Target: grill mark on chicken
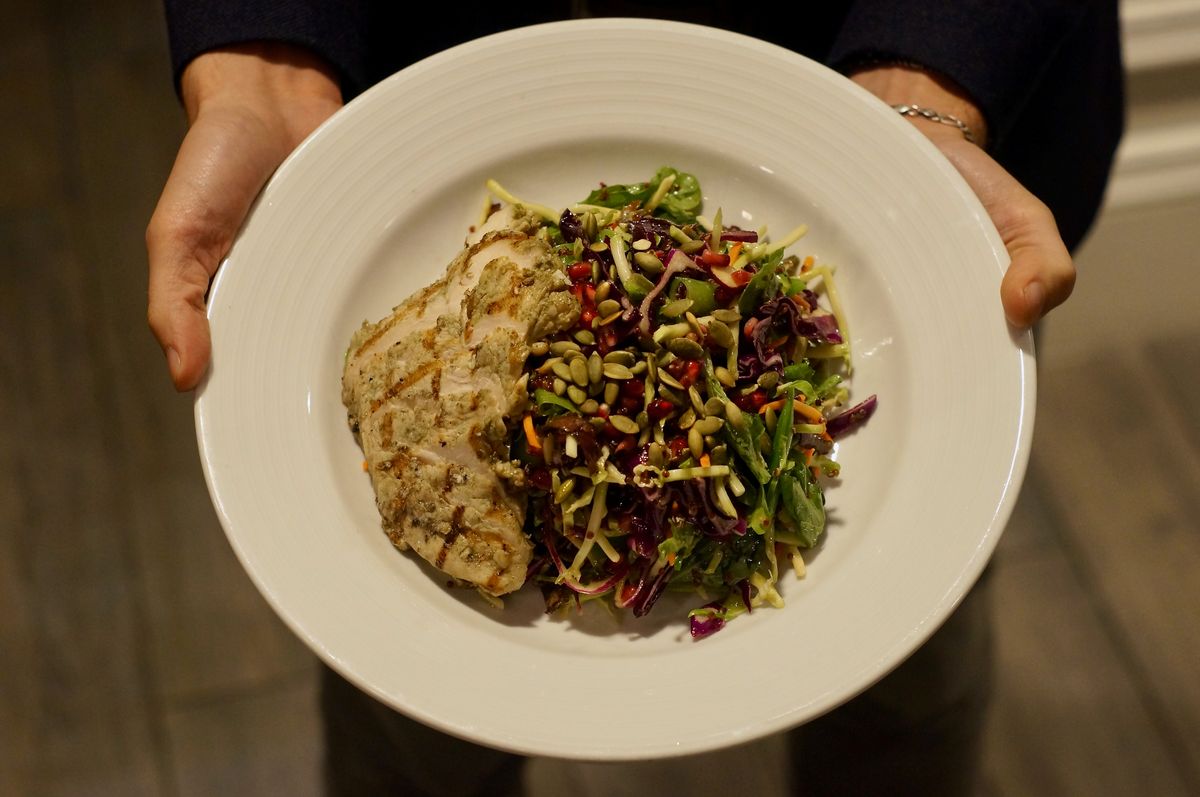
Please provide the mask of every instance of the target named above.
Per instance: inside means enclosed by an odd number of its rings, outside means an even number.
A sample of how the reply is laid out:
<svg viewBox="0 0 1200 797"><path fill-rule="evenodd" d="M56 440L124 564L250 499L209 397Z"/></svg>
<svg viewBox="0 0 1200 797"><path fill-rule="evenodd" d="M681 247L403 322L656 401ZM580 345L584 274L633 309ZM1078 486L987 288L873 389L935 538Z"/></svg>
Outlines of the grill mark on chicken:
<svg viewBox="0 0 1200 797"><path fill-rule="evenodd" d="M423 379L427 375L436 370L440 372L441 364L435 361L420 366L405 377L392 385L377 399L370 404L370 413L375 413L381 406Z"/></svg>
<svg viewBox="0 0 1200 797"><path fill-rule="evenodd" d="M455 542L466 530L462 523L465 510L464 506L458 505L452 514L449 531L445 536L442 546L436 558L435 564L438 568L442 568L448 553L453 546Z"/></svg>
<svg viewBox="0 0 1200 797"><path fill-rule="evenodd" d="M380 431L381 437L381 445L384 449L388 449L392 448L394 441L394 418L388 414L381 423Z"/></svg>
<svg viewBox="0 0 1200 797"><path fill-rule="evenodd" d="M529 240L530 236L517 230L503 229L487 233L479 241L468 248L464 257L460 255L462 262L467 262L482 250L500 241L509 240L516 242ZM409 318L406 314L397 312L380 322L373 333L360 344L351 354L351 358L356 358L369 349L392 329L395 325ZM417 309L417 317L424 316L429 301L435 294L444 290L448 283L450 274L427 287L409 300ZM431 344L426 348L432 348Z"/></svg>
<svg viewBox="0 0 1200 797"><path fill-rule="evenodd" d="M402 314L396 313L378 324L373 334L368 337L350 354L350 358L356 358L369 349L382 338L398 323L405 318ZM430 296L442 288L443 281L438 281L423 289L410 300L419 306L422 314Z"/></svg>

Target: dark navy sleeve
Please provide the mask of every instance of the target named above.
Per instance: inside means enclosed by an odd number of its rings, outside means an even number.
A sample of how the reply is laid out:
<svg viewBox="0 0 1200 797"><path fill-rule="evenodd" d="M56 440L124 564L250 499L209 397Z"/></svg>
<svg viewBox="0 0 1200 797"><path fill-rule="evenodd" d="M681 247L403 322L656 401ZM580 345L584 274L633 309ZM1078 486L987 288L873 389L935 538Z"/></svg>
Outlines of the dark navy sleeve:
<svg viewBox="0 0 1200 797"><path fill-rule="evenodd" d="M992 140L1001 140L1020 113L1061 46L1085 13L1087 3L1070 0L955 0L951 2L930 2L926 0L855 0L829 54L829 64L843 73L876 63L896 62L911 63L948 77L961 86L985 116Z"/></svg>
<svg viewBox="0 0 1200 797"><path fill-rule="evenodd" d="M164 0L173 70L176 87L186 65L203 52L222 46L258 41L284 42L308 48L336 68L347 96L356 94L368 86L367 55L367 16L365 4L357 0L263 0Z"/></svg>

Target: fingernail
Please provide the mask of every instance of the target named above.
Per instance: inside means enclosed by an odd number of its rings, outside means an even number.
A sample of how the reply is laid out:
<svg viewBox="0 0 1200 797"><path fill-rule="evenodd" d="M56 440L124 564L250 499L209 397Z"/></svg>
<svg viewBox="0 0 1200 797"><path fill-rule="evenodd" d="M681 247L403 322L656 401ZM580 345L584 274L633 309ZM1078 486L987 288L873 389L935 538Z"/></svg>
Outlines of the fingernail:
<svg viewBox="0 0 1200 797"><path fill-rule="evenodd" d="M167 355L169 369L173 377L179 373L181 366L181 359L178 353L174 347L168 347L166 350L166 357Z"/></svg>
<svg viewBox="0 0 1200 797"><path fill-rule="evenodd" d="M1040 282L1035 281L1028 284L1023 291L1023 297L1031 316L1031 320L1039 319L1043 314L1045 299L1045 290L1043 286Z"/></svg>

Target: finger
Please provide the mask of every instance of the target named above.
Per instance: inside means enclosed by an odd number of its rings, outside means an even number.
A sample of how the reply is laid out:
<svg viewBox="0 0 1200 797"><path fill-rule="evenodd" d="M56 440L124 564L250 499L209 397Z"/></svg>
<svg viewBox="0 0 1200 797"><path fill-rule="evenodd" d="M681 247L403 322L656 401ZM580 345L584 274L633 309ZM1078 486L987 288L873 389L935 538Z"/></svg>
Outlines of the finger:
<svg viewBox="0 0 1200 797"><path fill-rule="evenodd" d="M979 148L961 140L947 139L935 142L960 173L983 203L1010 255L1011 263L1001 283L1001 300L1008 321L1019 328L1030 327L1069 297L1075 284L1076 272L1070 255L1058 232L1053 215L1046 206Z"/></svg>
<svg viewBox="0 0 1200 797"><path fill-rule="evenodd" d="M207 369L211 346L204 302L207 286L228 249L253 200L267 178L287 154L287 145L250 115L219 111L199 117L187 134L147 230L149 265L148 321L165 354L172 381L179 391L194 389Z"/></svg>

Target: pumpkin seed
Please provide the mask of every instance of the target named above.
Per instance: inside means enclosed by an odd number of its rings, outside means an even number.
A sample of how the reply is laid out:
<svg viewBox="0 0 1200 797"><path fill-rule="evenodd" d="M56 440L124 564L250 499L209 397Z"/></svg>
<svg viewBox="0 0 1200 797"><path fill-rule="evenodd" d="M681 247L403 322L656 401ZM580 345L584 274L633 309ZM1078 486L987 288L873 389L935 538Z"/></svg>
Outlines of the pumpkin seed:
<svg viewBox="0 0 1200 797"><path fill-rule="evenodd" d="M623 380L632 379L634 375L628 367L615 363L605 363L603 367L604 376L610 379Z"/></svg>
<svg viewBox="0 0 1200 797"><path fill-rule="evenodd" d="M586 345L595 345L595 335L589 330L579 330L574 335L575 340L581 344Z"/></svg>
<svg viewBox="0 0 1200 797"><path fill-rule="evenodd" d="M594 240L598 232L598 221L595 214L591 212L585 212L582 216L581 221L581 225L585 236L590 240ZM603 251L601 250L595 250L593 245L593 251Z"/></svg>
<svg viewBox="0 0 1200 797"><path fill-rule="evenodd" d="M611 315L604 317L598 316L592 320L593 328L597 328L600 326L606 326L616 320L622 315L621 311L612 313Z"/></svg>
<svg viewBox="0 0 1200 797"><path fill-rule="evenodd" d="M713 318L727 324L733 323L735 324L739 322L741 318L740 314L736 309L728 308L719 308L714 310L711 314Z"/></svg>
<svg viewBox="0 0 1200 797"><path fill-rule="evenodd" d="M710 449L710 456L713 464L726 464L728 461L728 457L727 446L724 444L719 444Z"/></svg>
<svg viewBox="0 0 1200 797"><path fill-rule="evenodd" d="M670 318L678 318L695 304L692 299L684 297L670 301L664 304L659 312L664 316Z"/></svg>
<svg viewBox="0 0 1200 797"><path fill-rule="evenodd" d="M724 402L715 396L710 398L705 402L704 409L705 415L710 416L718 416L724 413Z"/></svg>
<svg viewBox="0 0 1200 797"><path fill-rule="evenodd" d="M732 332L727 325L723 322L714 318L707 326L708 335L721 347L727 349L733 347L734 343L734 338Z"/></svg>
<svg viewBox="0 0 1200 797"><path fill-rule="evenodd" d="M698 460L704 454L704 441L703 436L694 424L688 432L688 443L689 449L694 458Z"/></svg>
<svg viewBox="0 0 1200 797"><path fill-rule="evenodd" d="M668 401L678 407L686 403L686 400L678 393L669 387L659 384L658 391L660 397ZM666 375L666 371L660 371L660 377Z"/></svg>
<svg viewBox="0 0 1200 797"><path fill-rule="evenodd" d="M611 405L615 403L619 395L619 387L617 383L613 382L608 382L604 388L604 395L605 403Z"/></svg>
<svg viewBox="0 0 1200 797"><path fill-rule="evenodd" d="M691 311L685 313L685 318L693 333L697 335L702 335L703 330L697 318Z"/></svg>
<svg viewBox="0 0 1200 797"><path fill-rule="evenodd" d="M576 480L572 475L562 482L554 495L556 504L562 504L571 496Z"/></svg>
<svg viewBox="0 0 1200 797"><path fill-rule="evenodd" d="M597 352L592 352L587 361L588 381L594 385L600 383L603 375L603 362L600 356Z"/></svg>
<svg viewBox="0 0 1200 797"><path fill-rule="evenodd" d="M642 271L655 276L662 273L665 268L662 262L653 254L649 252L637 251L634 254L634 262Z"/></svg>
<svg viewBox="0 0 1200 797"><path fill-rule="evenodd" d="M586 415L594 415L598 412L599 406L598 402L594 399L588 399L580 405L580 411Z"/></svg>
<svg viewBox="0 0 1200 797"><path fill-rule="evenodd" d="M567 340L562 340L551 343L549 349L552 355L560 357L564 356L567 351L580 349L579 345L573 341Z"/></svg>
<svg viewBox="0 0 1200 797"><path fill-rule="evenodd" d="M773 391L779 382L779 376L778 372L772 371L767 371L758 378L757 384L769 392Z"/></svg>
<svg viewBox="0 0 1200 797"><path fill-rule="evenodd" d="M582 387L588 385L588 370L585 358L581 357L571 360L569 367L571 378L576 384Z"/></svg>
<svg viewBox="0 0 1200 797"><path fill-rule="evenodd" d="M666 347L674 354L683 359L698 360L704 356L704 349L698 342L686 337L673 338Z"/></svg>
<svg viewBox="0 0 1200 797"><path fill-rule="evenodd" d="M733 387L736 383L734 377L726 367L719 366L714 369L714 374L717 380L725 387Z"/></svg>
<svg viewBox="0 0 1200 797"><path fill-rule="evenodd" d="M696 412L691 408L687 408L680 416L677 422L678 427L682 430L686 430L692 427L696 421Z"/></svg>
<svg viewBox="0 0 1200 797"><path fill-rule="evenodd" d="M530 354L536 356L543 356L549 352L549 344L544 341L539 341L534 343L530 347Z"/></svg>
<svg viewBox="0 0 1200 797"><path fill-rule="evenodd" d="M565 393L567 385L563 379L556 376L553 382L553 390L556 395L561 396Z"/></svg>
<svg viewBox="0 0 1200 797"><path fill-rule="evenodd" d="M690 240L681 245L680 249L686 254L691 255L696 253L705 247L705 241L701 240Z"/></svg>
<svg viewBox="0 0 1200 797"><path fill-rule="evenodd" d="M649 424L649 415L644 411L642 411L637 414L636 419L637 424L640 428L645 429Z"/></svg>
<svg viewBox="0 0 1200 797"><path fill-rule="evenodd" d="M739 430L745 430L748 426L741 409L731 401L725 401L725 411L726 417L733 427Z"/></svg>
<svg viewBox="0 0 1200 797"><path fill-rule="evenodd" d="M608 298L613 286L612 282L608 280L604 280L596 287L595 298L597 302L601 302Z"/></svg>
<svg viewBox="0 0 1200 797"><path fill-rule="evenodd" d="M648 461L650 465L661 468L665 463L665 457L664 446L657 442L649 444L648 455Z"/></svg>
<svg viewBox="0 0 1200 797"><path fill-rule="evenodd" d="M637 358L633 353L627 350L613 350L603 357L603 363L617 363L628 367L633 365Z"/></svg>
<svg viewBox="0 0 1200 797"><path fill-rule="evenodd" d="M714 435L723 427L724 422L720 417L714 416L710 416L696 422L695 427L704 435Z"/></svg>
<svg viewBox="0 0 1200 797"><path fill-rule="evenodd" d="M651 242L647 239L640 239L632 243L632 248L636 251L648 251L651 247Z"/></svg>
<svg viewBox="0 0 1200 797"><path fill-rule="evenodd" d="M563 358L567 365L569 366L572 361L576 359L584 359L583 351L575 350L569 350Z"/></svg>
<svg viewBox="0 0 1200 797"><path fill-rule="evenodd" d="M553 363L552 368L553 373L558 377L563 379L566 381L572 381L573 378L570 367L563 361L560 360Z"/></svg>
<svg viewBox="0 0 1200 797"><path fill-rule="evenodd" d="M580 388L574 385L569 385L567 388L567 394L571 401L577 405L584 403L587 399L587 394Z"/></svg>
<svg viewBox="0 0 1200 797"><path fill-rule="evenodd" d="M636 376L639 376L647 370L647 364L643 361L639 361L634 364L630 369L631 373Z"/></svg>
<svg viewBox="0 0 1200 797"><path fill-rule="evenodd" d="M690 385L687 389L689 399L697 414L703 416L704 412L704 402L700 395L698 388L694 385Z"/></svg>
<svg viewBox="0 0 1200 797"><path fill-rule="evenodd" d="M637 434L640 430L638 424L634 420L622 415L611 415L608 420L619 432L626 434Z"/></svg>
<svg viewBox="0 0 1200 797"><path fill-rule="evenodd" d="M659 382L669 387L679 390L685 390L682 384L677 381L667 370L661 368L658 373Z"/></svg>
<svg viewBox="0 0 1200 797"><path fill-rule="evenodd" d="M597 253L606 251L608 248L608 244L602 241L598 241L589 245L588 248L589 250Z"/></svg>
<svg viewBox="0 0 1200 797"><path fill-rule="evenodd" d="M608 299L601 300L597 306L597 312L602 316L608 316L615 312L621 312L621 306L620 302L614 299L608 298Z"/></svg>

